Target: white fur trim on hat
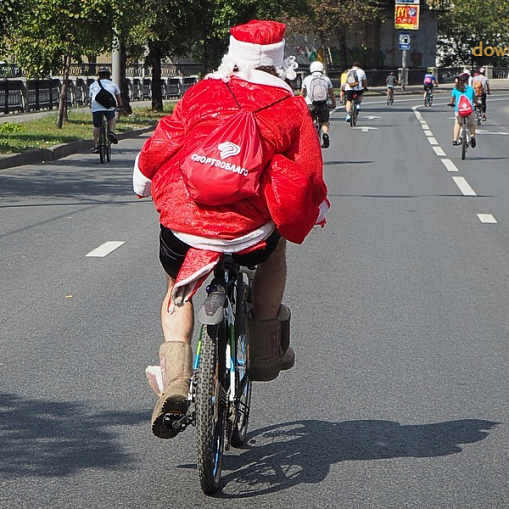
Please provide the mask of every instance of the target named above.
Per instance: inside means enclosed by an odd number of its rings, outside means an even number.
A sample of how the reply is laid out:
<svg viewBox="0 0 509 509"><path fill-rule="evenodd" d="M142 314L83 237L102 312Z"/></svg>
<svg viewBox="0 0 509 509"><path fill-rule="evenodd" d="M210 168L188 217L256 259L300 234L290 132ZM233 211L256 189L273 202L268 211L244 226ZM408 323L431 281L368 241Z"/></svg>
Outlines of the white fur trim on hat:
<svg viewBox="0 0 509 509"><path fill-rule="evenodd" d="M235 60L239 68L245 67L254 68L262 66L273 66L277 68L283 67L284 53L284 48L285 44L284 40L278 43L263 45L239 41L230 35L230 43L228 55Z"/></svg>

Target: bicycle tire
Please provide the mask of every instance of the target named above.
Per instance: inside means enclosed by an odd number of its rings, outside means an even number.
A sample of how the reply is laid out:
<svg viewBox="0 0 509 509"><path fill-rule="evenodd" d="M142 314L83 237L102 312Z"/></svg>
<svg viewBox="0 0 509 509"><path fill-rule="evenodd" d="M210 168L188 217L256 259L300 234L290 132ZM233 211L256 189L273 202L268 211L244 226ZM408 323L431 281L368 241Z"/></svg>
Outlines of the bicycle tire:
<svg viewBox="0 0 509 509"><path fill-rule="evenodd" d="M107 162L110 162L111 160L111 143L109 139L107 139L106 142L106 158Z"/></svg>
<svg viewBox="0 0 509 509"><path fill-rule="evenodd" d="M433 103L433 94L430 94L429 97L429 107L431 107Z"/></svg>
<svg viewBox="0 0 509 509"><path fill-rule="evenodd" d="M356 103L352 103L351 118L351 126L354 127L356 126L357 122L357 120L358 112Z"/></svg>
<svg viewBox="0 0 509 509"><path fill-rule="evenodd" d="M104 164L106 159L105 140L105 131L104 126L102 123L99 133L99 152L100 160L101 164Z"/></svg>
<svg viewBox="0 0 509 509"><path fill-rule="evenodd" d="M197 440L198 470L202 491L207 494L216 492L220 485L225 439L227 404L226 394L224 388L224 367L221 361L221 340L226 330L224 322L218 325L203 326L201 333L201 347L200 362L197 375L196 400L196 424Z"/></svg>
<svg viewBox="0 0 509 509"><path fill-rule="evenodd" d="M248 310L248 303L250 288L249 283L245 283L244 274L240 273L237 279L235 310L235 372L236 376L235 399L235 420L232 434L230 442L233 447L240 447L245 443L248 428L250 407L252 392L252 384L247 375L247 352L246 329L246 321Z"/></svg>
<svg viewBox="0 0 509 509"><path fill-rule="evenodd" d="M464 122L463 126L462 139L462 160L465 160L467 151L468 142L467 137L467 132L466 125Z"/></svg>

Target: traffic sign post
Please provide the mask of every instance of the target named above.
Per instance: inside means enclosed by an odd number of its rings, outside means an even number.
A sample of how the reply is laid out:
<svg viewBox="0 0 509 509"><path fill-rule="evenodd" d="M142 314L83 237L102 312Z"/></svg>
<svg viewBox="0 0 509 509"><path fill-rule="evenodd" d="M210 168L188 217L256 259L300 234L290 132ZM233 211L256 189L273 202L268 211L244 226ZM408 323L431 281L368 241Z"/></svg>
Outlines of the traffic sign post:
<svg viewBox="0 0 509 509"><path fill-rule="evenodd" d="M402 50L402 73L400 81L402 90L405 90L408 82L407 57L407 51L410 50L410 33L401 31L399 34L399 50Z"/></svg>

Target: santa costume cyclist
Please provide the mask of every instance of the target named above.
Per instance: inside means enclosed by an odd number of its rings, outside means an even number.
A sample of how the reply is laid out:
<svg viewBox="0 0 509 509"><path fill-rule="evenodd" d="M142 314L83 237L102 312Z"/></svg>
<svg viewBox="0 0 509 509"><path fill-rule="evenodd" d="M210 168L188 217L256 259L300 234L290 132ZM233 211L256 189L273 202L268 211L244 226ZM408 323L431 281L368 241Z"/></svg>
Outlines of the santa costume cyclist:
<svg viewBox="0 0 509 509"><path fill-rule="evenodd" d="M303 98L295 96L286 81L295 79L295 58L284 58L284 23L253 20L248 23L231 28L229 49L218 70L189 89L175 107L173 114L162 119L136 159L133 178L134 190L139 197L151 196L160 215L160 260L167 275L167 291L162 304L161 314L164 343L159 347L160 366L147 368L149 383L159 397L152 414L152 432L160 438L172 438L179 432L166 429L163 423L164 414L185 412L192 367L193 310L191 297L213 269L223 252L233 253L234 259L243 266L256 267L253 289L253 310L247 321L247 339L249 355L249 376L254 381L267 381L276 378L280 372L294 365L294 352L289 346L290 311L282 302L286 279L285 241L301 244L315 225L324 225L329 203L323 176L322 154L309 111ZM181 162L203 140L222 124L238 112L239 108L253 112L261 136L264 169L254 195L230 203L206 205L194 202L183 178ZM214 189L215 183L212 177L209 184Z"/></svg>

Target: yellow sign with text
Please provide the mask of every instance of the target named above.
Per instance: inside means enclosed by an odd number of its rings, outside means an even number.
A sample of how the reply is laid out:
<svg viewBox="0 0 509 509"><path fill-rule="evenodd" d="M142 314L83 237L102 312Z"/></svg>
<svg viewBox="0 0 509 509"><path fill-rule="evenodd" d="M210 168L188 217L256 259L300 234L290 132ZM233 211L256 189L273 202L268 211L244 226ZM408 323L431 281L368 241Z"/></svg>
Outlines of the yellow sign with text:
<svg viewBox="0 0 509 509"><path fill-rule="evenodd" d="M398 2L395 6L395 29L414 30L419 30L419 5L398 4Z"/></svg>

